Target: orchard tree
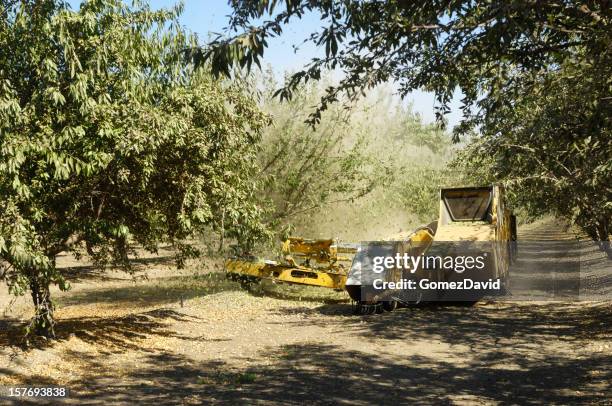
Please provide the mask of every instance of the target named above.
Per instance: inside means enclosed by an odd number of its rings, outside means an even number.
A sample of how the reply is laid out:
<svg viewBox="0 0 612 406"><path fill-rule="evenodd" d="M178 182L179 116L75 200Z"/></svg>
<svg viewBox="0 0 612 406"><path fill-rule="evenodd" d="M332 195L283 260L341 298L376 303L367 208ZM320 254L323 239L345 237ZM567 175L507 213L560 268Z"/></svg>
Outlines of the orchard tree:
<svg viewBox="0 0 612 406"><path fill-rule="evenodd" d="M601 70L593 73L593 66L568 61L555 72L531 83L527 79L522 83L530 89L511 106L504 106L489 116L481 128L480 135L474 139L452 164L473 179L504 180L509 186L512 200L523 208L528 215L536 216L543 212L550 212L567 217L583 228L611 258L610 235L612 231L612 108L610 95L612 68L600 66ZM601 77L609 83L607 87L600 86Z"/></svg>
<svg viewBox="0 0 612 406"><path fill-rule="evenodd" d="M324 113L319 126L315 129L304 123L310 109L324 92L323 82L306 84L295 90L295 97L285 103L272 96L278 85L269 69L261 78L258 87L263 89L263 109L275 120L263 133L260 157L263 185L261 197L272 204L267 220L272 227L285 226L298 215L307 215L332 204L353 201L370 193L376 186L385 168L369 156L368 146L358 119L359 105L348 110L337 104ZM262 201L262 206L268 205Z"/></svg>
<svg viewBox="0 0 612 406"><path fill-rule="evenodd" d="M134 243L153 253L160 242L171 242L179 248L179 261L196 250L184 241L204 228L223 227L227 235L247 244L266 232L260 223L261 211L252 201L258 139L267 119L254 102L235 85L220 82L183 61L184 50L194 45L194 39L179 27L180 7L156 12L140 2L131 7L118 0L94 0L83 3L77 12L59 0L3 0L0 20L0 278L7 280L11 293L20 294L30 291L36 311L28 330L51 338L54 334L53 306L49 287L55 283L62 289L69 287L55 263L57 255L66 251L80 256L85 249L99 265L111 263L129 270ZM223 212L225 220L221 225L215 220Z"/></svg>
<svg viewBox="0 0 612 406"><path fill-rule="evenodd" d="M300 83L310 80L318 80L325 69L339 69L345 74L337 86L331 86L312 117L314 123L320 118L320 111L337 99L339 94L362 91L390 79L396 80L403 95L420 88L436 94L439 118L449 111L449 104L457 87L463 94L462 103L466 119L457 131L467 132L491 111L509 101L504 91L517 85L516 78L525 72L537 74L551 70L567 59L595 60L599 63L609 62L610 24L612 9L608 0L546 2L537 0L491 1L440 0L436 1L365 0L229 0L233 10L225 36L220 35L202 50L194 49L195 60L211 60L214 74L229 74L231 65L251 67L253 63L259 64L270 38L282 35L284 27L310 13L320 15L322 26L304 39L324 49L323 56L314 58L279 91L281 97L288 98Z"/></svg>
<svg viewBox="0 0 612 406"><path fill-rule="evenodd" d="M319 79L324 69L337 69L344 75L336 86L330 86L309 118L310 124L318 124L322 111L345 94L354 95L387 80L395 80L403 96L416 89L433 92L437 98L436 116L441 124L454 94L458 91L463 95L462 103L463 121L453 130L456 142L462 135L478 133L484 137L482 147L469 148L469 161L491 164L481 174L496 173L487 180L511 182L524 205L543 210L552 210L576 220L596 239L608 241L611 225L609 180L612 176L609 159L612 148L609 129L612 106L612 8L609 0L565 1L512 0L476 1L454 0L423 1L381 0L230 0L233 10L225 35L215 39L204 49L195 48L192 53L196 62L211 61L214 74L229 74L232 65L249 67L260 62L270 38L282 35L284 28L310 12L321 17L322 25L303 40L318 46L323 55L314 58L277 91L281 98L291 98L294 90L306 81Z"/></svg>

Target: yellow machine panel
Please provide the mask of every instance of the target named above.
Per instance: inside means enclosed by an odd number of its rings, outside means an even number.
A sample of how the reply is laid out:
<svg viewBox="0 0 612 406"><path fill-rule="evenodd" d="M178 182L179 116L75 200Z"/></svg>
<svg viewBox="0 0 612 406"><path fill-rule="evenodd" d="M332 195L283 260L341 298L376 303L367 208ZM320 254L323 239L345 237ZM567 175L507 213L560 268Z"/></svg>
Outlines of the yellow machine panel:
<svg viewBox="0 0 612 406"><path fill-rule="evenodd" d="M235 258L228 259L225 264L227 274L231 279L244 280L268 279L280 282L317 286L341 290L344 288L348 271L353 255L356 251L356 246L348 245L340 245L332 239L324 239L312 240L296 237L292 237L283 242L281 251L283 256L281 262L255 259ZM349 257L338 254L349 254Z"/></svg>

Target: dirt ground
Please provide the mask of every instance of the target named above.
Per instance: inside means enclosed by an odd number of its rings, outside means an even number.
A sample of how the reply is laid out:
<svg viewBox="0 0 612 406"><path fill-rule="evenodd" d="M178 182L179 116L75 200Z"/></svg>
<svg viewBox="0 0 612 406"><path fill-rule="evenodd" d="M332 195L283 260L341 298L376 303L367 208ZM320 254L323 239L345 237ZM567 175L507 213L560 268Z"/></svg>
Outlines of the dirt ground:
<svg viewBox="0 0 612 406"><path fill-rule="evenodd" d="M24 349L21 328L29 316L29 304L26 297L13 301L2 286L0 295L0 385L63 385L72 391L64 404L318 404L322 405L411 404L612 404L612 302L604 296L595 300L481 302L474 306L434 305L406 308L380 315L353 316L346 294L267 284L253 292L241 291L236 284L226 281L215 262L198 262L181 271L173 269L169 254L143 259L136 279L115 271L100 272L64 257L62 264L71 276L72 291L54 293L58 303L58 341L34 341ZM597 250L585 246L588 276L609 283L610 265ZM558 238L574 238L571 232L561 231L558 224L548 222L522 228L520 233L538 238L556 232Z"/></svg>

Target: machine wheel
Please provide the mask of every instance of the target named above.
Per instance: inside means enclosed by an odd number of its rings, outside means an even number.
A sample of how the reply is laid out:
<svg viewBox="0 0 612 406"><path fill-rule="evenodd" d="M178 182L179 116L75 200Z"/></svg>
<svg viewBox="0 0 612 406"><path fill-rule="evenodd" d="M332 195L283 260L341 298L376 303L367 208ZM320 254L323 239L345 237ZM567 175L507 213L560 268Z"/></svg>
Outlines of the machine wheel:
<svg viewBox="0 0 612 406"><path fill-rule="evenodd" d="M381 313L384 311L381 302L373 303L369 303L362 301L355 301L353 307L353 314L360 315L365 315L377 313Z"/></svg>
<svg viewBox="0 0 612 406"><path fill-rule="evenodd" d="M260 281L258 278L242 275L238 276L235 280L239 282L241 289L245 290L246 291L252 291L254 286L260 283Z"/></svg>
<svg viewBox="0 0 612 406"><path fill-rule="evenodd" d="M364 312L364 308L365 304L363 302L359 301L353 301L352 304L352 313L356 315L366 314Z"/></svg>
<svg viewBox="0 0 612 406"><path fill-rule="evenodd" d="M376 313L377 308L376 304L370 303L363 303L362 306L363 306L363 310L362 314L365 314L370 315Z"/></svg>
<svg viewBox="0 0 612 406"><path fill-rule="evenodd" d="M399 303L395 300L390 300L392 301L384 301L382 306L385 311L389 312L393 311L397 308L398 304Z"/></svg>

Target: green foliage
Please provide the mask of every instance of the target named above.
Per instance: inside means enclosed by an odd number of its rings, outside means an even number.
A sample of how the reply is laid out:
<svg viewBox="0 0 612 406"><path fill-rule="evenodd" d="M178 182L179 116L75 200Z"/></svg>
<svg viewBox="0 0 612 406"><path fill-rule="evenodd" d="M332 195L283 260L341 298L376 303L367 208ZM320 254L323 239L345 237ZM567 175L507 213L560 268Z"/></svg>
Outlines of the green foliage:
<svg viewBox="0 0 612 406"><path fill-rule="evenodd" d="M182 61L184 50L196 43L178 24L179 8L156 11L141 3L129 8L118 0L94 0L84 3L78 12L70 10L62 2L48 1L3 2L0 24L0 96L0 264L12 292L19 294L30 288L38 311L36 324L47 335L53 319L48 286L53 282L66 289L67 285L55 267L55 255L66 250L79 255L83 246L100 265L111 262L129 270L129 255L134 242L153 252L161 240L176 243L181 252L179 259L196 252L185 240L204 228L221 229L218 219L223 212L226 233L246 244L265 233L259 207L249 199L256 187L252 177L256 171L257 142L268 119L237 85L223 84Z"/></svg>
<svg viewBox="0 0 612 406"><path fill-rule="evenodd" d="M312 213L334 203L358 199L366 195L384 180L384 170L368 153L365 138L359 131L359 125L354 118L357 109L347 109L337 106L326 112L318 128L314 129L304 123L309 105L313 105L324 91L322 86L312 83L297 89L294 97L289 103L280 102L271 95L278 85L271 72L261 79L264 95L263 108L273 118L273 124L264 131L260 156L264 186L261 192L262 204L271 203L268 220L271 225L282 228L291 226L291 221L296 215Z"/></svg>
<svg viewBox="0 0 612 406"><path fill-rule="evenodd" d="M376 107L370 108L364 116L365 120L375 120L374 117L383 117L375 122L377 126L370 129L368 139L372 140L373 145L369 148L369 155L376 157L386 157L386 165L390 174L388 183L381 192L390 196L393 201L393 206L407 213L413 222L420 224L428 223L437 218L439 209L438 197L440 187L454 185L459 179L446 169L447 162L454 156L450 135L434 124L425 124L420 116L412 111L412 105L404 106L392 98L388 90L382 90L372 102ZM381 204L390 204L386 197ZM409 227L416 226L412 223Z"/></svg>
<svg viewBox="0 0 612 406"><path fill-rule="evenodd" d="M437 216L437 187L448 182L442 171L450 152L450 138L434 124L424 124L419 116L413 113L411 105L406 105L393 96L389 88L382 87L373 91L366 97L348 103L348 108L337 103L323 113L319 124L315 129L303 122L310 108L333 82L327 78L300 86L291 100L281 102L271 95L278 85L269 71L257 83L264 95L263 109L273 118L274 124L264 131L260 156L264 185L260 193L262 207L271 204L268 217L270 226L284 236L296 232L303 235L328 237L341 235L351 239L367 236L366 230L356 230L356 217L362 221L372 213L385 213L391 210L405 211L408 217L427 223ZM414 195L417 185L426 187L429 192L426 198L420 190ZM327 214L341 213L338 220ZM396 226L405 227L410 225L402 223Z"/></svg>
<svg viewBox="0 0 612 406"><path fill-rule="evenodd" d="M490 115L486 125L482 126L482 134L474 140L454 164L463 168L473 177L501 179L509 186L514 201L526 210L528 215L536 215L550 211L568 217L581 226L596 240L608 241L612 214L612 186L610 182L612 170L612 138L610 90L612 86L612 67L606 65L566 62L556 71L531 82L526 79L523 83L524 89L513 105L499 109L496 114Z"/></svg>
<svg viewBox="0 0 612 406"><path fill-rule="evenodd" d="M294 233L311 237L337 237L353 241L361 239L385 238L395 233L398 228L407 229L436 218L437 212L437 187L449 183L442 169L452 154L450 137L435 125L423 123L421 117L413 112L411 104L406 104L393 95L390 87L379 87L367 97L353 102L348 110L337 104L332 106L323 114L321 122L314 130L303 122L307 110L320 96L328 81L318 85L309 83L289 101L279 102L273 99L267 101L265 109L275 118L276 126L269 128L264 135L263 162L275 161L265 196L276 196L277 207L274 212L281 216L287 213L282 205L295 189L285 181L303 167L307 167L307 176L297 177L295 181L306 183L304 187L316 192L310 195L298 194L294 197L297 204L311 209L285 216L281 224L295 226ZM303 152L305 146L328 146L327 140L338 143L331 149L320 148L321 157L306 165L309 156ZM427 200L417 188L423 188L432 191L432 200ZM276 154L281 148L279 139L288 143L282 154ZM318 191L329 191L322 198ZM359 170L355 176L351 171Z"/></svg>
<svg viewBox="0 0 612 406"><path fill-rule="evenodd" d="M253 62L257 63L264 53L268 38L282 35L285 26L311 12L321 16L322 26L303 39L325 49L324 55L313 59L303 70L296 72L286 86L279 90L281 98L290 98L294 89L302 82L319 79L323 70L338 69L347 74L338 85L330 88L311 118L312 123L318 122L321 113L344 92L354 93L391 79L400 83L403 94L422 88L436 93L440 120L449 110L448 106L457 87L463 92L465 120L457 130L463 133L473 128L491 111L509 102L501 90L514 87L521 72L536 72L549 69L574 57L577 49L588 49L592 56L609 49L611 9L606 1L565 2L492 1L488 2L442 1L406 1L300 0L272 1L232 0L234 10L226 31L234 36L227 38L220 36L211 42L209 47L193 55L197 61L210 60L215 74L228 72L228 66L235 64L251 66Z"/></svg>
<svg viewBox="0 0 612 406"><path fill-rule="evenodd" d="M454 130L455 139L476 132L475 143L462 155L478 184L501 180L513 186L516 201L529 212L541 214L551 210L574 219L595 239L608 240L610 232L610 158L612 148L609 129L612 95L612 28L612 9L608 1L558 2L506 1L470 2L314 0L258 1L231 1L234 10L228 26L229 37L218 37L199 53L193 53L196 62L210 59L214 73L219 74L235 63L250 65L262 58L268 38L281 35L285 26L309 13L320 14L323 26L304 39L326 50L324 55L313 59L277 92L282 99L288 99L302 82L319 79L323 70L334 69L344 72L344 77L337 86L330 87L309 119L310 124L319 123L322 113L343 94L354 95L387 80L397 81L404 95L418 88L436 94L438 120L441 124L457 89L463 94L462 104L463 120Z"/></svg>
<svg viewBox="0 0 612 406"><path fill-rule="evenodd" d="M423 223L433 221L439 217L439 204L440 188L445 187L458 186L457 179L448 169L433 168L429 166L420 166L406 171L405 181L400 184L399 195L403 206Z"/></svg>

